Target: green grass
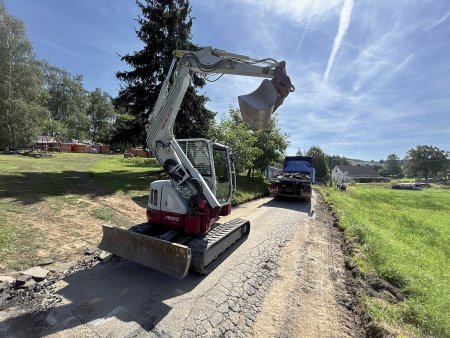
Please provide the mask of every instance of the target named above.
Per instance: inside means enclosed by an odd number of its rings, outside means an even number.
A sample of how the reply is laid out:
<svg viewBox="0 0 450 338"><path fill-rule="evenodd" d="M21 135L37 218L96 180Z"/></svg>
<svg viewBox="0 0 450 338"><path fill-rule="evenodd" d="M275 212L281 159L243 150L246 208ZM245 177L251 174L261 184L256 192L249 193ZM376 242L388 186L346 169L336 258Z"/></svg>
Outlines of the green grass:
<svg viewBox="0 0 450 338"><path fill-rule="evenodd" d="M77 209L83 215L90 206L85 199L111 195L122 192L131 196L147 194L149 182L160 177L156 174L160 169L155 162L148 159L125 159L120 155L115 156L96 154L84 154L60 153L48 158L37 158L7 155L0 155L0 261L10 269L19 270L31 265L35 259L36 248L42 247L39 232L33 231L22 222L29 223L33 222L26 215L39 215L44 219L48 219L51 214L57 214L66 209ZM111 215L107 216L108 206L103 206L90 212L92 217L125 226L131 226L130 221L125 218L115 211L111 211ZM41 202L45 202L46 210L41 211ZM57 228L60 224L53 224L49 220L49 227L53 226ZM17 216L22 213L22 217Z"/></svg>
<svg viewBox="0 0 450 338"><path fill-rule="evenodd" d="M10 202L0 199L0 262L4 269L8 267L17 270L19 270L24 267L28 267L32 259L28 248L32 248L37 243L38 239L33 236L36 234L29 234L26 228L15 222L17 215L25 213L25 208L20 203L14 202Z"/></svg>
<svg viewBox="0 0 450 338"><path fill-rule="evenodd" d="M349 235L354 236L361 245L363 254L353 258L365 273L376 273L400 288L408 296L404 302L396 304L369 297L364 297L364 304L370 316L377 322L421 335L430 335L438 337L450 337L450 190L435 188L421 191L393 190L383 186L360 186L348 187L346 193L328 188L320 189L324 196L333 203L333 207L339 214L341 223Z"/></svg>
<svg viewBox="0 0 450 338"><path fill-rule="evenodd" d="M66 220L70 230L70 221L64 215L66 210L77 210L77 214L122 226L131 226L130 222L121 212L99 202L96 197L110 196L119 193L130 197L137 203L144 206L150 183L155 180L167 178L156 160L144 158L125 158L121 155L58 153L48 158L35 158L22 156L0 155L0 262L9 269L20 270L33 264L37 248L46 249L41 237L44 235L32 228L33 219L28 214L49 221L48 226L58 228ZM238 193L233 203L238 204L263 195L267 193L267 185L262 178L250 178L238 176ZM93 209L90 199L96 199L96 205Z"/></svg>
<svg viewBox="0 0 450 338"><path fill-rule="evenodd" d="M92 210L91 213L92 216L103 221L105 221L105 223L113 224L124 228L128 228L132 226L133 224L130 220L121 215L119 212L112 208L108 206L101 206Z"/></svg>
<svg viewBox="0 0 450 338"><path fill-rule="evenodd" d="M134 196L139 196L148 194L149 185L154 180L168 178L165 174L161 172L162 169L155 159L137 158L124 158L121 156L110 156L98 162L91 166L91 174L94 180L97 184L105 189L110 193L119 191Z"/></svg>
<svg viewBox="0 0 450 338"><path fill-rule="evenodd" d="M233 201L233 205L240 204L269 194L268 185L268 181L261 177L255 177L237 176L237 191L235 197Z"/></svg>

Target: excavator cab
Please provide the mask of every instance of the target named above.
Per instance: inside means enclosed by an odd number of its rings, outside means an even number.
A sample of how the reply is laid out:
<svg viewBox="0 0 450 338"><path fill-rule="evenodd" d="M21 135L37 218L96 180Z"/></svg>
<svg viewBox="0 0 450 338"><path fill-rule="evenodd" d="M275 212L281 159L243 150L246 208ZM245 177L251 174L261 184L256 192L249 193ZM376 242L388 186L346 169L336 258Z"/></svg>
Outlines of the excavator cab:
<svg viewBox="0 0 450 338"><path fill-rule="evenodd" d="M234 165L231 160L230 155L230 151L228 147L223 146L219 144L213 144L212 150L214 162L215 171L216 189L215 195L220 204L224 205L226 204L230 204L235 190L234 169Z"/></svg>
<svg viewBox="0 0 450 338"><path fill-rule="evenodd" d="M212 226L209 234L200 237L186 232L188 221L186 206L183 202L183 197L189 199L188 192L180 186L177 193L170 180L159 180L151 183L147 213L150 222L127 230L108 225L103 225L103 236L99 248L175 277L182 278L187 274L189 267L201 273L208 273L213 261L237 241L247 238L250 229L249 221L237 219L220 227ZM219 216L227 216L231 211L231 201L236 189L236 177L231 149L226 146L203 138L177 140L180 147L194 167L202 176L204 180L219 202L221 209ZM186 242L190 235L194 238ZM218 219L212 218L213 223Z"/></svg>
<svg viewBox="0 0 450 338"><path fill-rule="evenodd" d="M234 165L230 148L224 145L218 143L214 143L210 140L198 138L199 139L179 139L177 142L192 164L200 173L211 190L219 202L221 206L230 204L236 187Z"/></svg>

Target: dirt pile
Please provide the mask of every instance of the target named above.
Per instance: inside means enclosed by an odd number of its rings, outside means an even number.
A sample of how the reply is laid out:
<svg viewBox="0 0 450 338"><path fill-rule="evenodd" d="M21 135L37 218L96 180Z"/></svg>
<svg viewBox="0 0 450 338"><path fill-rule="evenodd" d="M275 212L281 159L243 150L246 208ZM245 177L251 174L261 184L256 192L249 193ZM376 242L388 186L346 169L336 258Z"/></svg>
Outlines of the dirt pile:
<svg viewBox="0 0 450 338"><path fill-rule="evenodd" d="M352 295L354 299L358 299L363 295L368 295L372 297L376 297L392 303L396 303L404 301L405 297L401 290L387 281L376 275L371 275L365 274L353 263L351 258L362 253L359 245L354 238L345 234L344 230L340 223L339 216L333 209L332 203L327 202L320 197L332 218L332 226L339 231L342 243L342 249L345 254L345 266L348 274L346 287ZM366 337L373 338L396 336L396 333L390 332L385 328L380 326L364 313L363 309L359 306L360 310L361 326L366 330Z"/></svg>

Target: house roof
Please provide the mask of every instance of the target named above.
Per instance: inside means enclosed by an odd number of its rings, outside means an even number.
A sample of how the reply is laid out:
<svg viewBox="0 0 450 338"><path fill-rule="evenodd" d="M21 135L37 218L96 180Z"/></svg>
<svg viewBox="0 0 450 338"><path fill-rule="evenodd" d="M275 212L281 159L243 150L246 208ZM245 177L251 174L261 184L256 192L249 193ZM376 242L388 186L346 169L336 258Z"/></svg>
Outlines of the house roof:
<svg viewBox="0 0 450 338"><path fill-rule="evenodd" d="M349 177L377 177L381 176L372 168L374 167L366 166L350 166L338 165L340 166L336 166L343 172L347 172Z"/></svg>
<svg viewBox="0 0 450 338"><path fill-rule="evenodd" d="M40 137L39 135L36 141L36 143L51 143L56 142L56 139L54 137L50 136L41 135Z"/></svg>

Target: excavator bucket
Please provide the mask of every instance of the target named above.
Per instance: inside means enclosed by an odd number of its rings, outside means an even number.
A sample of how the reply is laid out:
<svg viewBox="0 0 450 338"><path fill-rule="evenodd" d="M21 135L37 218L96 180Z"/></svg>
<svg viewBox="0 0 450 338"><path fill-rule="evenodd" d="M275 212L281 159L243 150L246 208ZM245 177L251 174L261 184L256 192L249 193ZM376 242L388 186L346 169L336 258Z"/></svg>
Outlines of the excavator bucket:
<svg viewBox="0 0 450 338"><path fill-rule="evenodd" d="M239 105L244 122L248 123L251 128L256 129L262 129L267 127L272 114L279 106L283 104L284 100L291 92L295 91L295 88L285 70L285 62L282 62L275 68L272 80L265 79L255 91L247 95L238 96Z"/></svg>
<svg viewBox="0 0 450 338"><path fill-rule="evenodd" d="M108 225L103 225L103 237L99 247L101 249L159 271L177 278L183 278L187 275L191 261L191 249L186 246L149 236Z"/></svg>
<svg viewBox="0 0 450 338"><path fill-rule="evenodd" d="M241 113L244 121L253 129L262 129L267 127L277 100L277 93L275 88L270 80L265 79L255 91L247 95L238 96L238 99Z"/></svg>

